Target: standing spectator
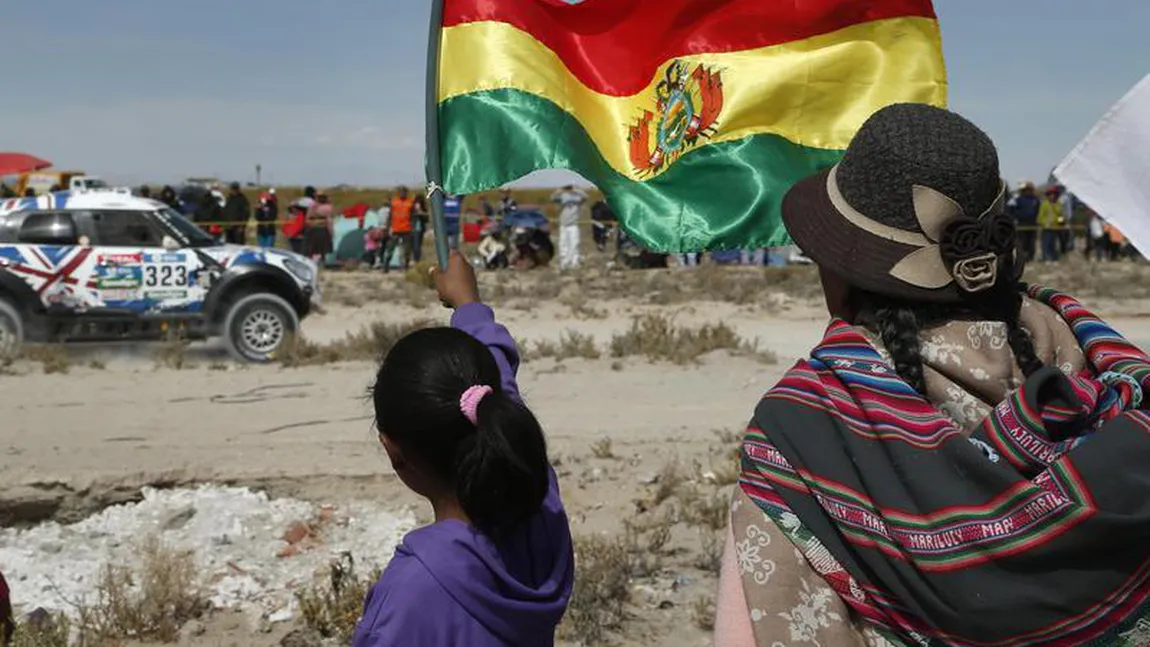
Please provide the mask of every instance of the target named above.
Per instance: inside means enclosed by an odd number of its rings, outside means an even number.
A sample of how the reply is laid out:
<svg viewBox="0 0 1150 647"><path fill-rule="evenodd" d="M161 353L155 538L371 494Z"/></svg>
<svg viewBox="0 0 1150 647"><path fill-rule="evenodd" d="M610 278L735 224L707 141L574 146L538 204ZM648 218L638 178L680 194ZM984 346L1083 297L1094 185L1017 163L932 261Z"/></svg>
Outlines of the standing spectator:
<svg viewBox="0 0 1150 647"><path fill-rule="evenodd" d="M218 184L212 184L210 187L210 194L217 202L222 209L226 203L226 197L221 190Z"/></svg>
<svg viewBox="0 0 1150 647"><path fill-rule="evenodd" d="M611 231L618 219L605 201L601 200L595 203L591 209L592 229L593 239L599 252L606 251Z"/></svg>
<svg viewBox="0 0 1150 647"><path fill-rule="evenodd" d="M1091 209L1087 209L1087 217L1088 221L1087 230L1087 242L1085 255L1087 260L1093 259L1098 261L1105 260L1107 253L1107 238L1104 221L1101 217Z"/></svg>
<svg viewBox="0 0 1150 647"><path fill-rule="evenodd" d="M427 200L423 195L415 195L412 207L412 235L410 244L412 252L412 258L416 263L422 260L423 241L426 233L429 229L430 211Z"/></svg>
<svg viewBox="0 0 1150 647"><path fill-rule="evenodd" d="M255 216L257 223L257 240L260 247L266 249L275 247L276 235L275 223L278 217L274 196L268 193L260 195L259 204L256 209Z"/></svg>
<svg viewBox="0 0 1150 647"><path fill-rule="evenodd" d="M17 197L16 193L10 186L3 182L0 182L0 199L8 199Z"/></svg>
<svg viewBox="0 0 1150 647"><path fill-rule="evenodd" d="M165 185L162 189L159 195L159 201L163 203L174 210L182 212L182 206L178 196L174 188L169 185Z"/></svg>
<svg viewBox="0 0 1150 647"><path fill-rule="evenodd" d="M23 197L37 197L35 189L31 187L27 187L24 192Z"/></svg>
<svg viewBox="0 0 1150 647"><path fill-rule="evenodd" d="M403 256L403 265L404 271L413 259L414 240L413 235L413 211L416 200L410 196L406 187L399 187L396 195L390 200L390 235L384 255L384 272L390 271L392 256L395 248L399 247ZM424 230L421 226L419 237L421 240ZM423 245L420 239L419 244Z"/></svg>
<svg viewBox="0 0 1150 647"><path fill-rule="evenodd" d="M229 192L223 210L223 216L227 224L225 237L228 243L240 245L244 244L246 236L246 226L252 212L250 203L241 190L241 185L237 182L230 183Z"/></svg>
<svg viewBox="0 0 1150 647"><path fill-rule="evenodd" d="M1107 239L1106 241L1109 260L1116 261L1121 259L1126 243L1125 237L1119 229L1110 223L1104 223L1104 229Z"/></svg>
<svg viewBox="0 0 1150 647"><path fill-rule="evenodd" d="M1059 192L1057 187L1051 186L1046 191L1046 197L1040 207L1038 218L1038 224L1041 230L1043 257L1043 262L1057 262L1060 258L1062 233L1065 228L1065 219L1059 199Z"/></svg>
<svg viewBox="0 0 1150 647"><path fill-rule="evenodd" d="M1060 235L1061 251L1064 256L1068 254L1075 249L1074 217L1076 200L1073 195L1064 187L1058 186L1060 196L1059 201L1064 218L1064 226Z"/></svg>
<svg viewBox="0 0 1150 647"><path fill-rule="evenodd" d="M1037 224L1041 201L1037 196L1034 184L1028 181L1022 181L1019 185L1018 193L1008 202L1008 213L1015 221L1018 228L1018 245L1027 262L1033 260L1036 256Z"/></svg>
<svg viewBox="0 0 1150 647"><path fill-rule="evenodd" d="M464 196L460 195L446 195L444 199L443 209L445 229L444 235L447 237L449 248L454 250L459 248L459 240L461 229L461 220L463 200Z"/></svg>
<svg viewBox="0 0 1150 647"><path fill-rule="evenodd" d="M152 197L151 188L147 185L142 185L137 192L138 197L149 199Z"/></svg>
<svg viewBox="0 0 1150 647"><path fill-rule="evenodd" d="M208 192L199 195L193 214L195 222L218 241L221 231L219 223L223 217L223 208L212 193Z"/></svg>
<svg viewBox="0 0 1150 647"><path fill-rule="evenodd" d="M501 193L502 193L498 215L502 218L513 212L517 211L518 207L516 200L514 198L510 189L504 188Z"/></svg>
<svg viewBox="0 0 1150 647"><path fill-rule="evenodd" d="M316 203L316 188L308 185L304 190L304 195L288 207L288 220L283 226L283 231L293 252L303 254L305 245L304 239L307 228L307 215Z"/></svg>
<svg viewBox="0 0 1150 647"><path fill-rule="evenodd" d="M586 193L572 185L567 185L552 195L552 201L560 205L559 218L560 270L575 269L580 265L580 239L579 222L582 206L588 199Z"/></svg>
<svg viewBox="0 0 1150 647"><path fill-rule="evenodd" d="M304 235L304 245L305 255L322 264L325 256L333 251L333 241L331 232L333 213L333 208L327 195L322 192L317 192L314 204L309 211L306 218L307 228Z"/></svg>
<svg viewBox="0 0 1150 647"><path fill-rule="evenodd" d="M760 267L764 265L766 254L765 249L759 248L760 249L747 250L741 251L740 261L742 265L746 265Z"/></svg>

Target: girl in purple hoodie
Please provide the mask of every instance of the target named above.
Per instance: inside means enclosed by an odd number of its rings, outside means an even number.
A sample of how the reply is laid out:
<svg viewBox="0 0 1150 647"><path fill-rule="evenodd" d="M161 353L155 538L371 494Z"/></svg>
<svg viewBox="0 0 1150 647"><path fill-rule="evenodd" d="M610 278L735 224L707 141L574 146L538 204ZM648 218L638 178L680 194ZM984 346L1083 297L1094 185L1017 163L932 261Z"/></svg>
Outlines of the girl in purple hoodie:
<svg viewBox="0 0 1150 647"><path fill-rule="evenodd" d="M445 272L435 272L436 287L443 302L455 309L451 327L420 330L399 341L383 360L373 390L377 427L393 468L404 483L431 502L436 522L409 533L368 597L353 642L353 647L550 647L571 593L574 568L570 530L553 471L548 462L544 436L538 421L521 400L515 378L519 362L516 345L506 329L495 322L493 311L479 301L475 275L469 263L456 251Z"/></svg>

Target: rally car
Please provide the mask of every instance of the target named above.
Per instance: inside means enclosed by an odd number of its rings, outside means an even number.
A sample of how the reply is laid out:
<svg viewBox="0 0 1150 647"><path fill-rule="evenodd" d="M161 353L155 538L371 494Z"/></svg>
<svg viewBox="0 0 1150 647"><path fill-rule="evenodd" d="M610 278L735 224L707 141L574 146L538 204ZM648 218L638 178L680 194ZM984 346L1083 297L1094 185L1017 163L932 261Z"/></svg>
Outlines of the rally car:
<svg viewBox="0 0 1150 647"><path fill-rule="evenodd" d="M64 342L162 339L174 334L190 340L222 337L235 357L252 362L269 362L299 327L299 322L319 303L318 268L311 260L290 252L220 244L178 212L157 201L110 191L65 192L0 201L0 352L11 353L24 342Z"/></svg>

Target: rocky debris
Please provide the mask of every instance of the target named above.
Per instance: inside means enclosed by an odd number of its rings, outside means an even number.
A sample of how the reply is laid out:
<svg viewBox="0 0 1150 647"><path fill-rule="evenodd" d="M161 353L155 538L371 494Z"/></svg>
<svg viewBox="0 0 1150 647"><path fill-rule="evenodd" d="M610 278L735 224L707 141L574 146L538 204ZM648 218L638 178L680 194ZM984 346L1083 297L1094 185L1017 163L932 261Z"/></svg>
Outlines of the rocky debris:
<svg viewBox="0 0 1150 647"><path fill-rule="evenodd" d="M189 505L172 512L159 523L161 531L174 531L182 528L196 515L196 507Z"/></svg>
<svg viewBox="0 0 1150 647"><path fill-rule="evenodd" d="M143 490L142 501L110 507L69 526L50 521L28 529L0 528L0 566L9 582L18 612L41 607L50 612L75 613L74 602L90 601L105 565L138 565L140 543L151 534L175 549L193 551L212 606L242 611L262 627L289 620L296 612L294 592L309 583L333 556L349 553L366 568L385 565L404 534L416 525L411 512L390 510L372 502L354 501L336 507L292 499L270 499L265 493L208 485L193 489ZM290 555L280 553L290 547Z"/></svg>

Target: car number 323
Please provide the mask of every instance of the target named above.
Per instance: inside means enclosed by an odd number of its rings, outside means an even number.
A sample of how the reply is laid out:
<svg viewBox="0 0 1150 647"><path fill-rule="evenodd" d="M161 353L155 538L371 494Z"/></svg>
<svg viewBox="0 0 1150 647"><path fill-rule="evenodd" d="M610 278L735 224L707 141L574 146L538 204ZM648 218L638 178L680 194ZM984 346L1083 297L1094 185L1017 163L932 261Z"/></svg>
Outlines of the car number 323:
<svg viewBox="0 0 1150 647"><path fill-rule="evenodd" d="M188 272L186 266L178 265L149 265L145 267L144 287L183 287L188 285Z"/></svg>

